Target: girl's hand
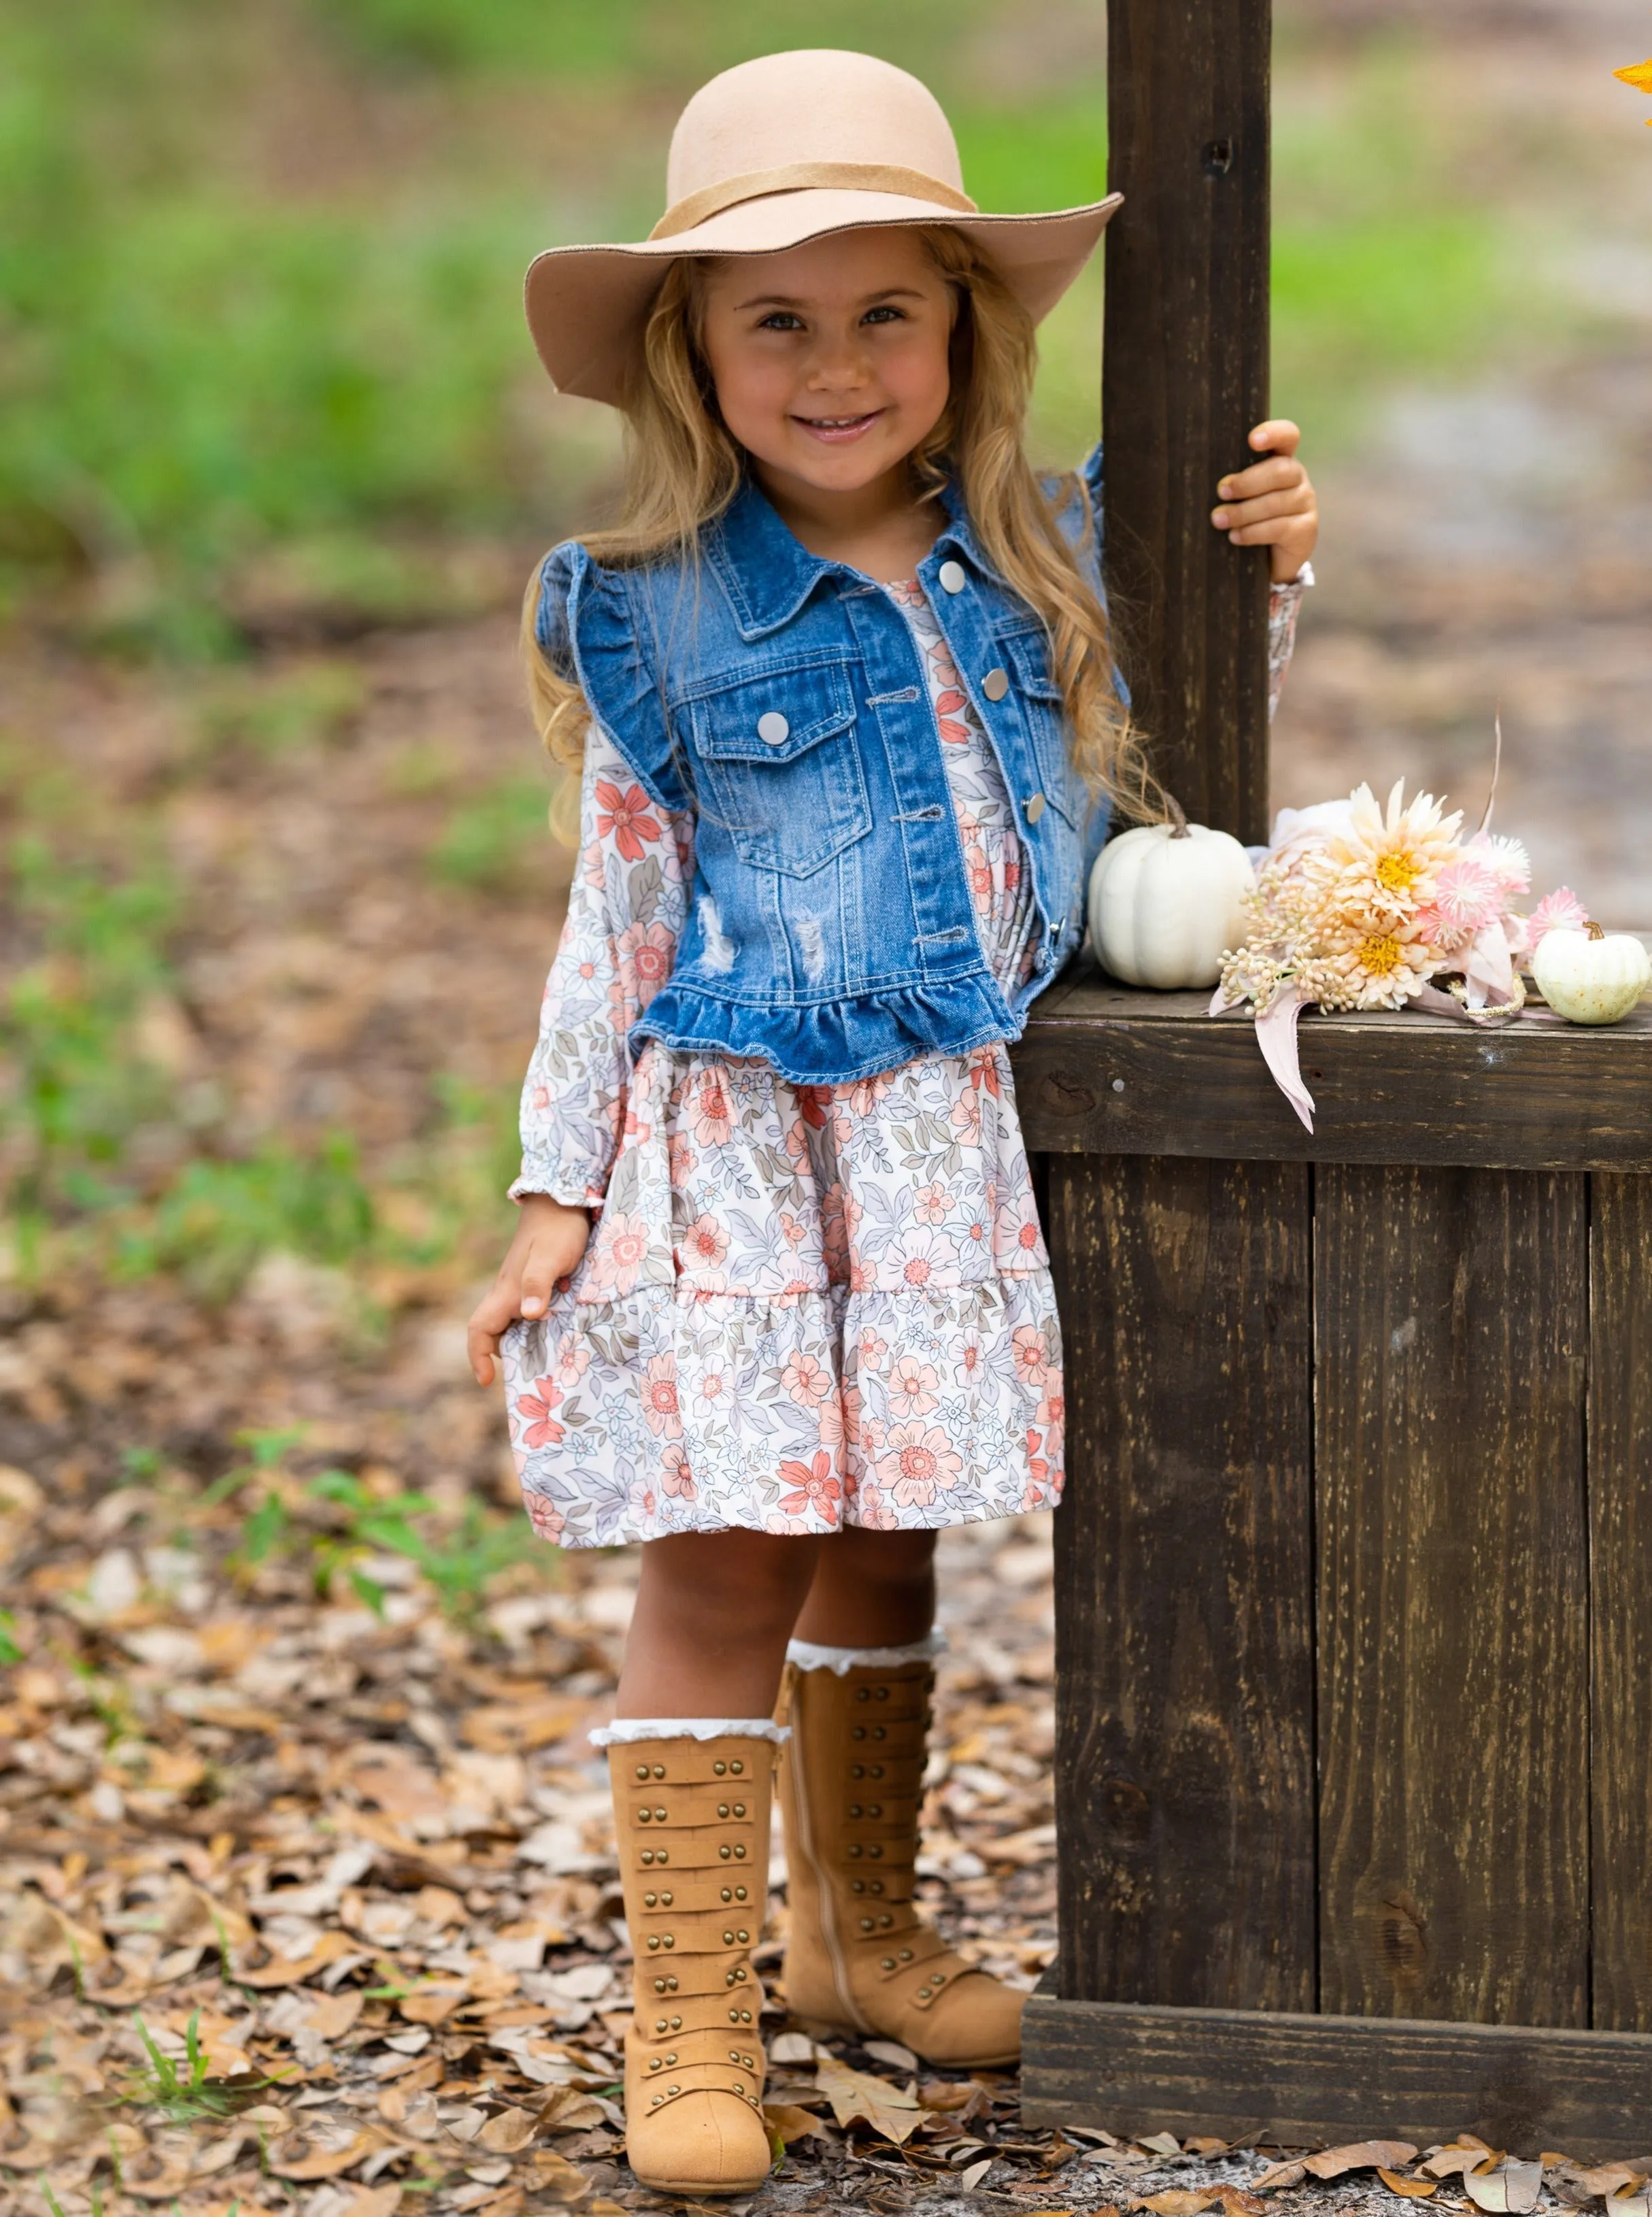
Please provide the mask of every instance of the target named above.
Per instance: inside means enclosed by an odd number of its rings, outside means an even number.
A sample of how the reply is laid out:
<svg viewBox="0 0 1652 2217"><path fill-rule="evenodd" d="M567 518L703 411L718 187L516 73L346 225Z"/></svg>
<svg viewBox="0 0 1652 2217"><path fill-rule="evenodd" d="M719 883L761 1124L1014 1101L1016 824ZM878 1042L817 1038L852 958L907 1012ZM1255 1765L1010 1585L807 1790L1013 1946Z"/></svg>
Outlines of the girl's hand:
<svg viewBox="0 0 1652 2217"><path fill-rule="evenodd" d="M556 1281L573 1271L585 1251L590 1232L589 1213L583 1208L564 1205L546 1195L531 1195L521 1201L517 1229L493 1285L468 1319L467 1353L477 1383L485 1387L494 1380L501 1334L517 1318L532 1318L545 1315Z"/></svg>
<svg viewBox="0 0 1652 2217"><path fill-rule="evenodd" d="M1286 420L1270 420L1257 426L1249 435L1249 446L1269 457L1221 480L1216 490L1223 503L1211 513L1212 526L1227 531L1234 545L1266 546L1271 549L1271 579L1276 584L1293 582L1316 547L1318 527L1316 497L1304 467L1295 459L1301 436L1298 426Z"/></svg>

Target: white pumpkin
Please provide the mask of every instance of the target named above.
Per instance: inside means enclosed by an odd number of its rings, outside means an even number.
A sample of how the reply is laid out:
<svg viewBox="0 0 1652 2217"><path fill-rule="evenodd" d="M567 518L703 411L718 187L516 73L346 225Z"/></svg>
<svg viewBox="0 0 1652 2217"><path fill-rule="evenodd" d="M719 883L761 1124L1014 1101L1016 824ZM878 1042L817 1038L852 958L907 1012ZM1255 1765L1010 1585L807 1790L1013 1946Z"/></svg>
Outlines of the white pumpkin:
<svg viewBox="0 0 1652 2217"><path fill-rule="evenodd" d="M1137 828L1113 838L1102 850L1092 871L1088 892L1088 918L1093 948L1105 969L1125 984L1163 989L1206 987L1217 982L1224 951L1238 947L1242 936L1242 898L1254 882L1253 868L1242 846L1228 834L1185 822L1177 811L1177 823Z"/></svg>
<svg viewBox="0 0 1652 2217"><path fill-rule="evenodd" d="M1532 959L1532 973L1546 1003L1568 1020L1580 1024L1601 1025L1619 1022L1637 1006L1652 979L1652 960L1640 938L1626 934L1607 934L1592 922L1584 929L1554 928L1544 934Z"/></svg>

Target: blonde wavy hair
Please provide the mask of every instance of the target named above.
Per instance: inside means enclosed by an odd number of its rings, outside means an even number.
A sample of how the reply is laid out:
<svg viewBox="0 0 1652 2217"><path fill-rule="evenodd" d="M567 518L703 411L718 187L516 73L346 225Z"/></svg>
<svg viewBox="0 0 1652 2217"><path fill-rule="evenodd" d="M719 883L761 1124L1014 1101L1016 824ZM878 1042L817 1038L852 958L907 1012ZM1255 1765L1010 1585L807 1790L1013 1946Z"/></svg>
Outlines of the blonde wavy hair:
<svg viewBox="0 0 1652 2217"><path fill-rule="evenodd" d="M931 499L954 480L983 554L1044 624L1069 729L1071 760L1089 787L1137 816L1162 815L1163 806L1129 714L1114 689L1109 618L1055 517L1062 503L1089 500L1082 481L1069 476L1047 497L1026 456L1023 437L1037 355L1032 320L986 257L950 225L922 229L929 256L957 293L949 402L932 432L908 459L916 495ZM687 256L672 262L645 325L642 371L626 403L626 471L618 521L583 538L594 558L613 567L642 565L668 554L693 555L700 533L726 509L742 484L744 454L721 423L701 347L706 262ZM524 600L522 636L533 716L552 759L575 769L582 759L590 715L579 686L552 667L537 640L538 573Z"/></svg>

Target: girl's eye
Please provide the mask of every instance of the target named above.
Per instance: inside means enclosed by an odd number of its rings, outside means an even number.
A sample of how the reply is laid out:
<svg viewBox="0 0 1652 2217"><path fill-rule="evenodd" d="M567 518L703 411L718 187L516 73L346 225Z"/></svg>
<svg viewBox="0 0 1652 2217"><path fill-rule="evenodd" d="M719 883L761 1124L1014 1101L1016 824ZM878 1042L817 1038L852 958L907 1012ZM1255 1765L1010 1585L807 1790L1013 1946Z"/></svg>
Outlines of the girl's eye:
<svg viewBox="0 0 1652 2217"><path fill-rule="evenodd" d="M761 319L758 329L793 330L803 328L801 319L790 312L776 311L769 313Z"/></svg>
<svg viewBox="0 0 1652 2217"><path fill-rule="evenodd" d="M885 304L869 310L862 320L867 323L904 320L904 312L892 305Z"/></svg>

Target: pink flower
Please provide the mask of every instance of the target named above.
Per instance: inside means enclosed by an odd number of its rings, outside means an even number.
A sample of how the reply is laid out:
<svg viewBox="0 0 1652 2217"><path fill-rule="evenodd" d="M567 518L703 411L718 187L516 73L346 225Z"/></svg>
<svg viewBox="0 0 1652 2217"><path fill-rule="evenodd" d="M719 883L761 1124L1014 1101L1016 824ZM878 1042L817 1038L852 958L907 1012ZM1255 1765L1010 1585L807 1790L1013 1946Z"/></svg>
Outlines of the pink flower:
<svg viewBox="0 0 1652 2217"><path fill-rule="evenodd" d="M704 1146L722 1146L730 1139L733 1131L733 1110L726 1087L719 1072L708 1070L700 1077L689 1111L695 1139Z"/></svg>
<svg viewBox="0 0 1652 2217"><path fill-rule="evenodd" d="M1515 838L1478 833L1468 843L1467 851L1482 861L1496 879L1504 896L1504 904L1529 892L1531 880L1531 862L1525 844Z"/></svg>
<svg viewBox="0 0 1652 2217"><path fill-rule="evenodd" d="M962 1470L962 1457L952 1450L944 1430L916 1423L893 1427L889 1433L887 1447L878 1463L879 1474L897 1503L903 1507L928 1506L933 1504L938 1491L951 1491Z"/></svg>
<svg viewBox="0 0 1652 2217"><path fill-rule="evenodd" d="M858 1349L859 1365L863 1369L877 1372L888 1353L888 1343L870 1326L861 1330Z"/></svg>
<svg viewBox="0 0 1652 2217"><path fill-rule="evenodd" d="M645 1420L656 1436L675 1439L681 1434L675 1355L669 1352L652 1358L646 1366L642 1387L642 1407Z"/></svg>
<svg viewBox="0 0 1652 2217"><path fill-rule="evenodd" d="M861 1481L858 1490L857 1520L864 1528L878 1530L891 1530L897 1528L898 1519L884 1499L879 1487L869 1479Z"/></svg>
<svg viewBox="0 0 1652 2217"><path fill-rule="evenodd" d="M598 830L601 836L613 835L618 852L626 861L635 861L643 859L643 841L657 842L662 837L661 826L641 786L634 783L622 793L617 785L601 780L595 786L595 797L599 808Z"/></svg>
<svg viewBox="0 0 1652 2217"><path fill-rule="evenodd" d="M1526 921L1529 948L1533 953L1549 930L1556 929L1584 929L1589 919L1585 905L1569 887L1561 886L1541 900Z"/></svg>
<svg viewBox="0 0 1652 2217"><path fill-rule="evenodd" d="M910 1355L899 1358L891 1374L888 1389L889 1406L893 1415L906 1417L927 1415L937 1406L937 1374L934 1369Z"/></svg>
<svg viewBox="0 0 1652 2217"><path fill-rule="evenodd" d="M793 1352L782 1370L780 1382L783 1388L798 1405L811 1406L823 1402L832 1390L833 1381L830 1372L815 1357Z"/></svg>
<svg viewBox="0 0 1652 2217"><path fill-rule="evenodd" d="M693 1502L696 1498L696 1488L686 1454L681 1445L674 1442L666 1447L662 1454L662 1482L666 1495Z"/></svg>
<svg viewBox="0 0 1652 2217"><path fill-rule="evenodd" d="M665 925L632 923L620 936L615 950L620 977L627 996L640 1008L644 1008L669 975L674 964L675 944L673 936Z"/></svg>
<svg viewBox="0 0 1652 2217"><path fill-rule="evenodd" d="M685 1135L678 1131L671 1134L668 1143L668 1156L670 1182L675 1190L686 1187L697 1164L697 1158Z"/></svg>
<svg viewBox="0 0 1652 2217"><path fill-rule="evenodd" d="M591 1251L589 1269L591 1285L595 1291L623 1295L633 1289L646 1258L648 1240L646 1222L640 1215L604 1211Z"/></svg>
<svg viewBox="0 0 1652 2217"><path fill-rule="evenodd" d="M834 1090L839 1100L844 1102L855 1116L863 1117L870 1113L888 1093L893 1084L893 1077L885 1073L855 1081Z"/></svg>
<svg viewBox="0 0 1652 2217"><path fill-rule="evenodd" d="M520 1435L521 1444L528 1450L559 1443L565 1435L565 1427L555 1420L552 1413L564 1399L561 1387L548 1375L535 1381L535 1391L519 1396L515 1405L515 1412L523 1421Z"/></svg>
<svg viewBox="0 0 1652 2217"><path fill-rule="evenodd" d="M1042 1388L1048 1383L1052 1370L1046 1333L1032 1326L1022 1326L1015 1329L1012 1336L1012 1346L1016 1369L1023 1383Z"/></svg>
<svg viewBox="0 0 1652 2217"><path fill-rule="evenodd" d="M951 1110L949 1121L966 1144L978 1144L981 1133L981 1108L979 1093L972 1089L955 1099Z"/></svg>
<svg viewBox="0 0 1652 2217"><path fill-rule="evenodd" d="M555 1360L559 1379L565 1388L574 1386L588 1368L591 1359L589 1350L583 1345L572 1332L562 1334L558 1341Z"/></svg>
<svg viewBox="0 0 1652 2217"><path fill-rule="evenodd" d="M539 1536L554 1544L560 1541L565 1525L564 1514L546 1497L537 1493L529 1493L524 1496L525 1507L533 1529Z"/></svg>
<svg viewBox="0 0 1652 2217"><path fill-rule="evenodd" d="M707 1405L718 1405L724 1403L727 1395L728 1386L726 1377L720 1371L710 1370L701 1375L696 1391L696 1398Z"/></svg>
<svg viewBox="0 0 1652 2217"><path fill-rule="evenodd" d="M809 1464L793 1459L781 1461L778 1473L780 1482L793 1488L777 1505L787 1516L801 1516L812 1510L835 1522L836 1506L841 1497L841 1485L833 1472L831 1454L823 1449L817 1452Z"/></svg>
<svg viewBox="0 0 1652 2217"><path fill-rule="evenodd" d="M723 1263L728 1252L729 1240L727 1233L715 1218L708 1213L701 1213L680 1236L680 1248L685 1269L716 1268Z"/></svg>
<svg viewBox="0 0 1652 2217"><path fill-rule="evenodd" d="M926 1228L909 1232L900 1243L897 1254L902 1285L919 1290L940 1283L957 1263L957 1251L952 1241Z"/></svg>
<svg viewBox="0 0 1652 2217"><path fill-rule="evenodd" d="M1466 851L1446 861L1435 874L1433 899L1416 913L1416 928L1426 940L1448 953L1459 949L1501 913L1506 899L1503 886L1487 860Z"/></svg>
<svg viewBox="0 0 1652 2217"><path fill-rule="evenodd" d="M952 1196L946 1187L937 1182L920 1190L915 1197L914 1210L918 1220L926 1226L935 1226L944 1223L952 1206Z"/></svg>

